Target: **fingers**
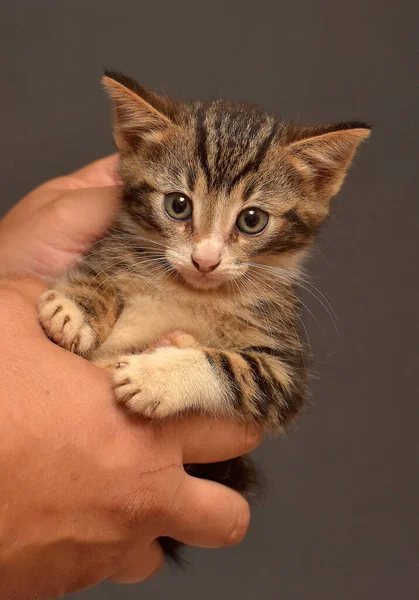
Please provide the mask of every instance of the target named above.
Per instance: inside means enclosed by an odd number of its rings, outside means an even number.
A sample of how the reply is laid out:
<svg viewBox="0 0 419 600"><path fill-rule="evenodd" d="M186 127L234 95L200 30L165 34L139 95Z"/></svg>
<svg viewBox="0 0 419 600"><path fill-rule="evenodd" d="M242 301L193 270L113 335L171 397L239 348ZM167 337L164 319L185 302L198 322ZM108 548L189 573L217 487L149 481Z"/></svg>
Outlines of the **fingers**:
<svg viewBox="0 0 419 600"><path fill-rule="evenodd" d="M196 416L189 416L167 425L175 429L174 434L177 438L183 450L183 463L208 463L226 460L240 456L254 449L260 444L262 437L262 429L256 426L219 420L215 420L208 417Z"/></svg>
<svg viewBox="0 0 419 600"><path fill-rule="evenodd" d="M3 220L13 222L25 220L28 216L46 206L55 200L62 192L84 188L96 188L116 186L121 185L117 172L118 155L115 154L96 161L68 175L55 178L43 184L31 192L16 204L6 216Z"/></svg>
<svg viewBox="0 0 419 600"><path fill-rule="evenodd" d="M57 235L65 236L60 246L58 238L54 240L54 247L71 249L78 244L84 245L100 237L110 226L120 203L121 189L117 186L103 186L68 190L61 194L50 206L46 207L43 217L49 219L51 225Z"/></svg>
<svg viewBox="0 0 419 600"><path fill-rule="evenodd" d="M147 547L142 540L141 542L131 548L123 558L121 566L118 570L110 579L117 583L131 584L141 582L151 577L159 571L163 565L164 561L164 554L158 542L154 541Z"/></svg>
<svg viewBox="0 0 419 600"><path fill-rule="evenodd" d="M28 271L44 277L55 277L71 265L91 243L103 235L111 224L119 205L120 190L117 186L107 187L73 189L59 194L56 199L37 210L27 219L23 218L17 222L9 223L4 222L0 239L0 272L7 273L18 271Z"/></svg>
<svg viewBox="0 0 419 600"><path fill-rule="evenodd" d="M95 161L67 175L58 177L51 180L42 185L42 189L47 190L62 190L83 188L96 187L104 187L116 185L120 185L119 177L117 172L118 158L117 153Z"/></svg>
<svg viewBox="0 0 419 600"><path fill-rule="evenodd" d="M243 538L248 528L250 517L249 505L240 494L217 483L185 475L184 482L177 495L177 513L169 522L167 526L168 530L164 534L186 544L200 547L213 548L233 545L239 543Z"/></svg>
<svg viewBox="0 0 419 600"><path fill-rule="evenodd" d="M84 251L86 245L100 237L110 225L119 206L120 184L117 174L118 155L113 155L97 161L67 176L54 179L35 189L13 207L0 222L0 273L7 273L20 270L28 270L43 276L54 276L69 265L72 258L78 258L74 253L74 243L79 241L75 252ZM55 260L58 260L59 268L54 270ZM56 238L50 240L51 231ZM65 257L66 252L71 256ZM61 253L61 258L56 254Z"/></svg>
<svg viewBox="0 0 419 600"><path fill-rule="evenodd" d="M78 184L82 187L96 187L117 185L120 184L119 178L117 173L118 157L117 153L98 160L74 172L63 179L68 179L70 184Z"/></svg>

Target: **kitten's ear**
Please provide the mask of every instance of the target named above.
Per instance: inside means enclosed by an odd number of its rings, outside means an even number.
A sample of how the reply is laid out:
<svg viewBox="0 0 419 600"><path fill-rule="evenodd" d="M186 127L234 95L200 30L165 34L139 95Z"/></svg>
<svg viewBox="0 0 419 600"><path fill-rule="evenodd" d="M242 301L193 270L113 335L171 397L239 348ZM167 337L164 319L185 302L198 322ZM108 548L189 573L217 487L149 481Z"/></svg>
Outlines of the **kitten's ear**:
<svg viewBox="0 0 419 600"><path fill-rule="evenodd" d="M324 199L329 199L337 193L341 187L358 145L370 135L370 125L355 123L343 123L330 127L308 129L305 137L299 139L288 146L293 163L301 173L315 185L316 192Z"/></svg>
<svg viewBox="0 0 419 600"><path fill-rule="evenodd" d="M114 105L114 139L118 150L123 152L136 147L143 141L158 141L166 130L173 125L174 105L167 99L145 89L138 85L136 81L120 73L106 71L102 79L103 84Z"/></svg>

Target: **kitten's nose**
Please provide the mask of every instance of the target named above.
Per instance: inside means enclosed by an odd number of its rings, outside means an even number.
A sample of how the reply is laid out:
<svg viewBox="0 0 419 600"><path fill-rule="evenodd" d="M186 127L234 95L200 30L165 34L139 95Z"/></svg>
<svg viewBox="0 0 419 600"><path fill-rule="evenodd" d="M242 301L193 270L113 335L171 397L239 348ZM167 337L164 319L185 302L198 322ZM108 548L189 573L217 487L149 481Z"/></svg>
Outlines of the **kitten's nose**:
<svg viewBox="0 0 419 600"><path fill-rule="evenodd" d="M197 254L192 254L191 256L192 262L196 269L202 272L208 273L213 271L219 266L220 262L220 255L218 254L210 256L204 257L200 256Z"/></svg>

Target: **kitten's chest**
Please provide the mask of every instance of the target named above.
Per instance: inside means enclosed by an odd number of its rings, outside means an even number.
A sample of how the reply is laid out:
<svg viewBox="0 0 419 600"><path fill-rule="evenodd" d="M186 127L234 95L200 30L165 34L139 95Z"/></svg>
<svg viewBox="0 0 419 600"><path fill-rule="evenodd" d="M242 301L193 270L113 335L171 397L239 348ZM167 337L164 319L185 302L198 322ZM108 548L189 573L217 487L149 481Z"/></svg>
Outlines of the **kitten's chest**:
<svg viewBox="0 0 419 600"><path fill-rule="evenodd" d="M235 338L234 332L233 317L229 318L223 315L209 305L201 306L175 300L168 298L142 295L129 300L109 336L95 353L95 358L101 358L130 350L136 347L141 350L156 341L159 337L172 330L181 329L195 337L201 344L211 346L228 345L228 340Z"/></svg>

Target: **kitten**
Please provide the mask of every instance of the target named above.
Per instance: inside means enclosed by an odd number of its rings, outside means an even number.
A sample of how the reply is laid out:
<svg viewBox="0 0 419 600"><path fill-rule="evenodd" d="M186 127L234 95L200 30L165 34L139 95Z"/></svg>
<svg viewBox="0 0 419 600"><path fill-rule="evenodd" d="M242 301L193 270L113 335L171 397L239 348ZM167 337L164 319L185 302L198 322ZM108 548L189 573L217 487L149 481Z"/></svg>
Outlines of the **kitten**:
<svg viewBox="0 0 419 600"><path fill-rule="evenodd" d="M222 101L181 103L146 90L123 74L106 72L103 82L114 104L114 138L120 157L119 174L125 188L120 213L106 236L88 250L83 259L42 296L39 305L40 320L48 336L65 348L111 371L116 398L139 416L161 419L192 410L261 425L267 430L283 431L302 409L307 394L303 344L299 337L299 306L295 291L302 262L308 252L316 232L328 215L330 199L339 191L358 144L369 136L369 126L354 121L330 126L304 127L285 123L250 106ZM252 489L254 473L246 457L211 466L187 467L194 475L220 481L246 494ZM166 551L173 552L176 544L162 539Z"/></svg>

